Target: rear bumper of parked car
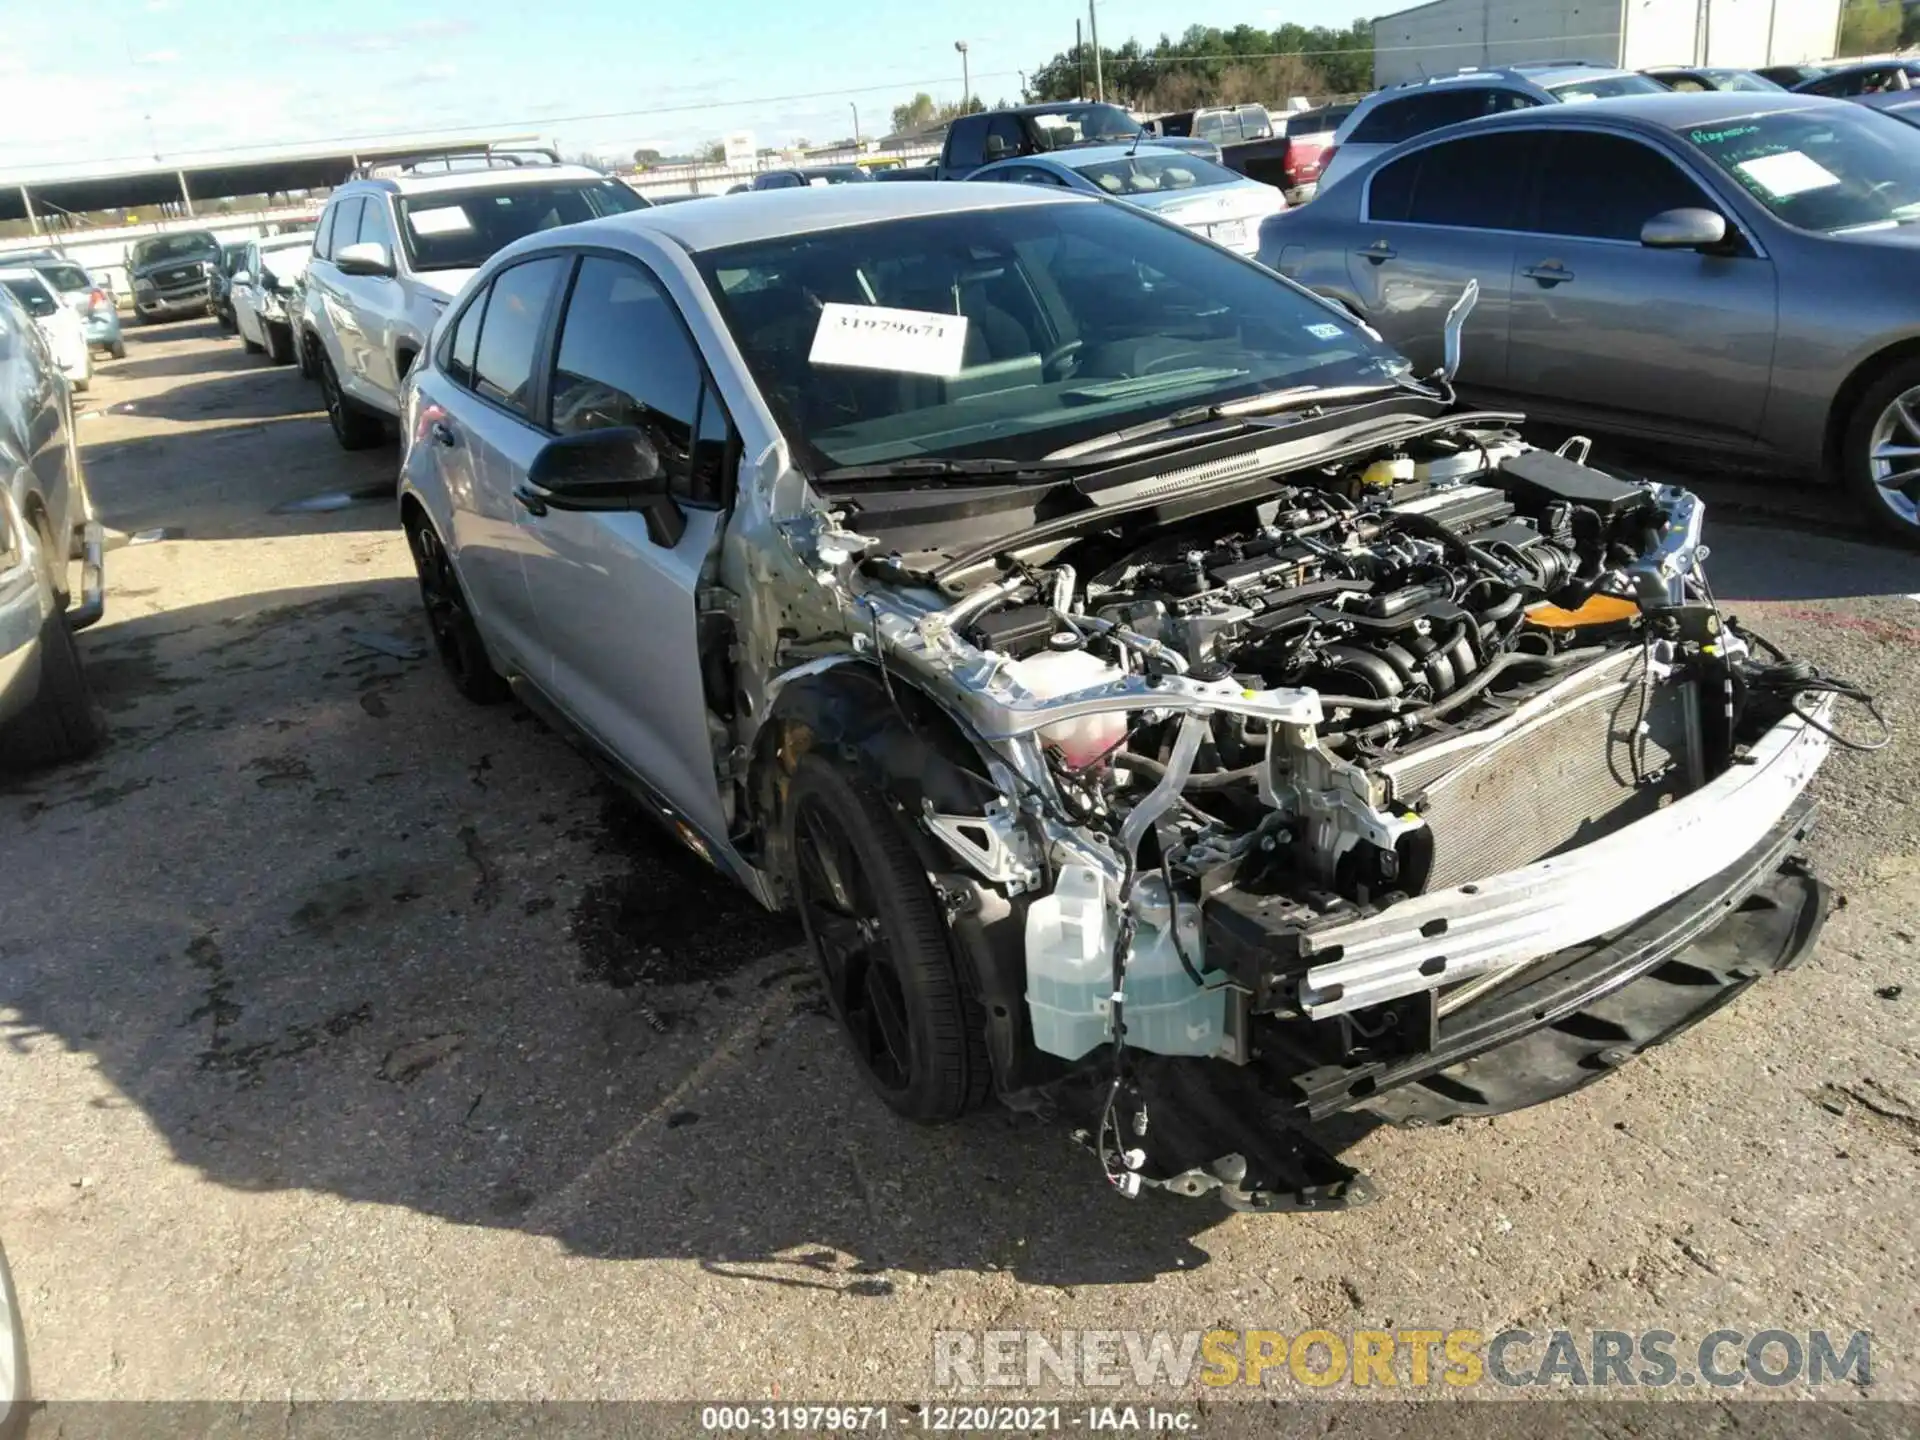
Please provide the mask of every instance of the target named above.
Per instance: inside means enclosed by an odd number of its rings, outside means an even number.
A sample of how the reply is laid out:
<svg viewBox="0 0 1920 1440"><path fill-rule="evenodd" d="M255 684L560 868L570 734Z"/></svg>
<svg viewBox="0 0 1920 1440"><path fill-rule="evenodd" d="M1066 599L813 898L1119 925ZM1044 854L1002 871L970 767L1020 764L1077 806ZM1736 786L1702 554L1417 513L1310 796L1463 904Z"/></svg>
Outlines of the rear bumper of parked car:
<svg viewBox="0 0 1920 1440"><path fill-rule="evenodd" d="M85 319L85 332L88 345L97 348L107 348L121 338L122 329L118 313L112 310L92 311Z"/></svg>

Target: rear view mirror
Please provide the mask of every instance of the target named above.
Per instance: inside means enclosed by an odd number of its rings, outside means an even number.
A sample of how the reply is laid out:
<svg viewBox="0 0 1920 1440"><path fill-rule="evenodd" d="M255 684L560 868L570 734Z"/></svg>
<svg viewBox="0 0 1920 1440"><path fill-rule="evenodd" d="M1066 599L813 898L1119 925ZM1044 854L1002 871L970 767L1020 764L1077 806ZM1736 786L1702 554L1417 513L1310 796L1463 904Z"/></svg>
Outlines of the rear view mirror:
<svg viewBox="0 0 1920 1440"><path fill-rule="evenodd" d="M668 479L656 445L641 429L623 426L599 428L557 438L542 448L529 467L526 481L515 490L516 499L531 513L538 516L550 511L639 511L645 515L649 537L654 543L671 549L685 531L685 516L669 491Z"/></svg>
<svg viewBox="0 0 1920 1440"><path fill-rule="evenodd" d="M378 242L359 242L344 247L335 254L334 261L344 275L390 278L395 274L395 265L388 247Z"/></svg>
<svg viewBox="0 0 1920 1440"><path fill-rule="evenodd" d="M1644 247L1665 249L1706 249L1724 244L1729 233L1726 218L1712 210L1688 207L1669 210L1653 216L1643 224L1640 239Z"/></svg>

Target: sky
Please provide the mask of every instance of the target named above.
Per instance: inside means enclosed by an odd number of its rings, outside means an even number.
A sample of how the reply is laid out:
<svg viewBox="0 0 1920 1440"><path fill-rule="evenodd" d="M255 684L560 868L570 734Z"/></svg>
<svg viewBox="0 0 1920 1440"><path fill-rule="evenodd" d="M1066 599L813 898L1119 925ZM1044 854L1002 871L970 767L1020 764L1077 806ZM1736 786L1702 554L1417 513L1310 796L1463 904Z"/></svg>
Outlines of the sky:
<svg viewBox="0 0 1920 1440"><path fill-rule="evenodd" d="M973 90L987 102L1018 98L1019 78L1069 46L1086 6L1073 0L1031 0L1018 6L949 0L812 0L706 0L668 5L661 0L304 0L258 0L241 6L214 0L66 0L50 19L45 0L0 0L0 90L7 122L0 129L0 175L33 178L79 169L135 168L160 157L200 163L226 150L454 130L543 135L567 150L624 159L642 146L672 153L730 134L750 132L759 146L832 141L859 129L864 136L885 132L891 108L923 90L940 102L958 100L962 86L957 40L968 41ZM1365 0L1192 0L1169 11L1163 0L1097 0L1101 42L1111 48L1133 35L1145 43L1190 24L1345 25L1365 12Z"/></svg>

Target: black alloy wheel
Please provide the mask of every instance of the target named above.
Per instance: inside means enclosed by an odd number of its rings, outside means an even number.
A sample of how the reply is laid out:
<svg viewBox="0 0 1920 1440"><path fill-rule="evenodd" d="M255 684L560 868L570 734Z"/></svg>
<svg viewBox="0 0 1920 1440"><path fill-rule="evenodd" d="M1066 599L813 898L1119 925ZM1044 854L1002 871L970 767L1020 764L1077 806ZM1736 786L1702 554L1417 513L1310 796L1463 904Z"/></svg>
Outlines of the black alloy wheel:
<svg viewBox="0 0 1920 1440"><path fill-rule="evenodd" d="M788 826L796 903L836 1016L863 1077L888 1106L909 1119L933 1123L956 1118L983 1099L990 1079L981 1014L961 985L945 921L931 884L895 811L862 782L816 754L803 757L789 792Z"/></svg>
<svg viewBox="0 0 1920 1440"><path fill-rule="evenodd" d="M466 698L478 704L492 704L508 697L508 686L491 665L451 561L432 524L422 517L407 528L429 630L441 659L457 690Z"/></svg>
<svg viewBox="0 0 1920 1440"><path fill-rule="evenodd" d="M319 378L324 404L330 425L341 448L351 451L371 448L385 439L384 425L377 417L357 408L343 392L330 358L322 348L318 356Z"/></svg>

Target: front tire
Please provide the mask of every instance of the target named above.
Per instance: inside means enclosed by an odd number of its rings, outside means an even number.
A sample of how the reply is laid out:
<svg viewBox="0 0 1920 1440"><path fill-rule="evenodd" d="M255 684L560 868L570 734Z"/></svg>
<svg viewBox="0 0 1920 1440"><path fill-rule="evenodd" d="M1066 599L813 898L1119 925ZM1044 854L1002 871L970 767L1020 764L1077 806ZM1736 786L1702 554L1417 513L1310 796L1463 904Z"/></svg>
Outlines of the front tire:
<svg viewBox="0 0 1920 1440"><path fill-rule="evenodd" d="M955 1119L985 1099L991 1079L983 1017L962 984L943 911L901 818L868 783L814 752L802 757L789 790L786 836L802 922L857 1067L880 1099L905 1118L928 1124Z"/></svg>
<svg viewBox="0 0 1920 1440"><path fill-rule="evenodd" d="M127 356L127 349L124 339L116 338L112 343L109 349L110 356L116 360L124 360Z"/></svg>
<svg viewBox="0 0 1920 1440"><path fill-rule="evenodd" d="M330 358L323 348L319 348L316 360L324 403L330 424L341 448L351 451L372 448L384 442L386 430L380 419L356 407L342 390Z"/></svg>
<svg viewBox="0 0 1920 1440"><path fill-rule="evenodd" d="M408 523L407 531L428 623L436 650L457 691L472 703L496 704L510 696L508 685L493 668L467 604L453 564L431 522L420 516Z"/></svg>
<svg viewBox="0 0 1920 1440"><path fill-rule="evenodd" d="M1878 532L1920 549L1920 358L1894 365L1861 396L1844 432L1840 455L1843 484Z"/></svg>
<svg viewBox="0 0 1920 1440"><path fill-rule="evenodd" d="M317 372L314 357L314 338L310 335L302 334L295 339L295 354L300 375L305 379L312 380L316 378Z"/></svg>

